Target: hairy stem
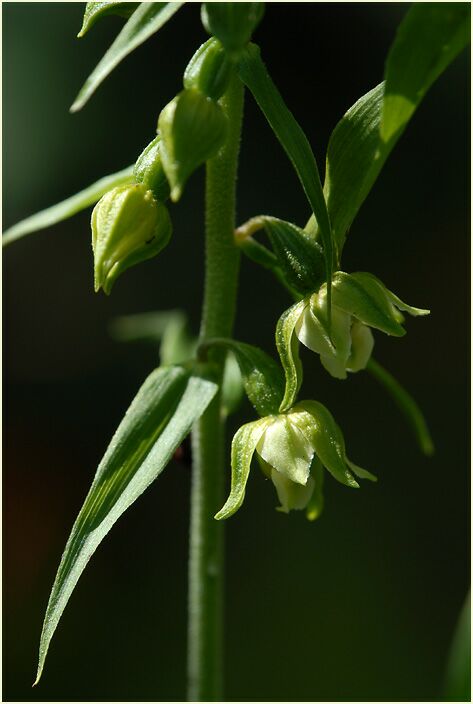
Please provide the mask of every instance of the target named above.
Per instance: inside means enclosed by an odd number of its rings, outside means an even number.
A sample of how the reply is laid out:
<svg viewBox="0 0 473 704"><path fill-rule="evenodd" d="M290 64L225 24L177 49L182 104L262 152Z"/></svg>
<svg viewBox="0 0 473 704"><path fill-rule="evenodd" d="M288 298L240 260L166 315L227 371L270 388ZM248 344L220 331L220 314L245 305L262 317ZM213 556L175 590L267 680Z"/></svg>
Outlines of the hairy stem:
<svg viewBox="0 0 473 704"><path fill-rule="evenodd" d="M213 517L223 503L224 453L224 423L221 411L221 397L219 393L194 428L192 435L193 466L192 475L189 567L188 676L188 701L217 701L222 699L223 679L223 603L224 567L223 523L215 521ZM243 107L243 86L235 74L221 103L227 115L229 126L226 143L216 156L207 162L206 181L206 258L205 287L200 336L201 341L211 337L231 337L235 314L239 266L239 252L234 242L235 214L235 189ZM211 353L210 358L219 382L223 375L224 352L219 350Z"/></svg>

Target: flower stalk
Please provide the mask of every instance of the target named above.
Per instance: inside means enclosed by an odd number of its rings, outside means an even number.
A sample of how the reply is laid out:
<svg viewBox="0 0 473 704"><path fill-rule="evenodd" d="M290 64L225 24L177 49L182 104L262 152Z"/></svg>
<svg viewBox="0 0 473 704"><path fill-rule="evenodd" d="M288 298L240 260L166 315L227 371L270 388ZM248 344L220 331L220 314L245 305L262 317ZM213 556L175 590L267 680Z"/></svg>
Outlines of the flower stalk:
<svg viewBox="0 0 473 704"><path fill-rule="evenodd" d="M188 681L188 701L216 701L222 699L224 550L223 539L223 524L212 518L221 505L223 496L224 458L224 419L221 409L221 394L219 393L194 428L192 435L193 465L191 505L189 561ZM206 252L205 285L200 334L200 341L213 337L231 337L234 323L240 254L234 242L236 178L243 108L243 85L235 74L220 102L228 120L227 140L217 155L206 163ZM222 378L225 355L224 350L213 350L209 356L209 364L218 382Z"/></svg>

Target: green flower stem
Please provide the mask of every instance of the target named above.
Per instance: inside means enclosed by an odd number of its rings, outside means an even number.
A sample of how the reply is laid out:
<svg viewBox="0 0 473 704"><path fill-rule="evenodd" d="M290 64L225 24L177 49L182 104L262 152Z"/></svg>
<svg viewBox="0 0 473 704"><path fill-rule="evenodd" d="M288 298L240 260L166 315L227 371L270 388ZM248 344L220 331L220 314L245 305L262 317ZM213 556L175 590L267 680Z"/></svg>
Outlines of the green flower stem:
<svg viewBox="0 0 473 704"><path fill-rule="evenodd" d="M224 464L224 422L221 410L221 397L219 393L194 428L192 435L193 467L191 499L189 574L188 687L188 701L217 701L222 699L223 673L223 596L224 574L223 523L212 518L223 504ZM214 158L207 162L206 181L206 265L204 298L200 336L201 341L214 337L231 337L235 315L240 253L234 242L235 214L235 191L243 106L243 85L235 74L227 91L220 101L227 115L229 126L226 143ZM225 351L217 350L210 353L209 358L218 380L222 379Z"/></svg>

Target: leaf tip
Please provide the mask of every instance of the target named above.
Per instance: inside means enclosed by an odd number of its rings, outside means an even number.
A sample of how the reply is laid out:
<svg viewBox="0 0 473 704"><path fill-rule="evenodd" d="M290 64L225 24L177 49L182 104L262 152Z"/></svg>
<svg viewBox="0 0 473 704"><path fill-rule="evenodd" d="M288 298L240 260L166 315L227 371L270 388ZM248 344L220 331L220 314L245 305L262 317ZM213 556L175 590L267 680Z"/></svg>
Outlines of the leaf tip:
<svg viewBox="0 0 473 704"><path fill-rule="evenodd" d="M429 435L428 437L424 437L421 441L421 452L428 457L432 457L435 453L435 447L433 443L432 439Z"/></svg>

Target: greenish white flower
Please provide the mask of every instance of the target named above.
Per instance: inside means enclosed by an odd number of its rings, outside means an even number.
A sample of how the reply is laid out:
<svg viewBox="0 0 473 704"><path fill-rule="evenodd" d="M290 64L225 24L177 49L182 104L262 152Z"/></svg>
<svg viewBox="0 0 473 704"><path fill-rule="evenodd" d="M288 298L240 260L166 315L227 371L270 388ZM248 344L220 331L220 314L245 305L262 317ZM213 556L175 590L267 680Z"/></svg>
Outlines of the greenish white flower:
<svg viewBox="0 0 473 704"><path fill-rule="evenodd" d="M109 294L114 283L123 271L158 254L169 241L173 229L166 206L155 199L152 192L143 183L116 187L104 195L94 208L91 221L92 231L92 243L94 255L94 268L95 290L103 289L105 293Z"/></svg>
<svg viewBox="0 0 473 704"><path fill-rule="evenodd" d="M360 487L354 475L364 478L375 479L373 475L350 462L346 456L343 436L329 411L320 403L313 401L302 401L285 413L267 416L241 427L234 436L232 447L232 479L230 496L221 511L216 515L217 519L227 518L237 511L243 501L252 458L255 453L265 474L273 481L281 505L280 510L287 512L293 509L299 510L306 509L308 517L312 519L319 515L322 507L322 486L323 476L322 467L326 468L338 481L352 488Z"/></svg>
<svg viewBox="0 0 473 704"><path fill-rule="evenodd" d="M371 327L390 335L401 336L405 335L403 311L417 317L429 314L428 310L415 308L406 304L390 291L372 274L361 272L350 274L339 271L334 274L332 281L332 295L331 326L329 330L327 304L327 287L324 283L319 290L296 303L282 315L277 325L276 338L278 349L286 375L286 390L281 410L285 410L294 402L302 380L302 370L298 356L298 342L320 355L321 363L332 376L342 379L346 378L348 372L356 372L365 368L371 356L374 344Z"/></svg>

